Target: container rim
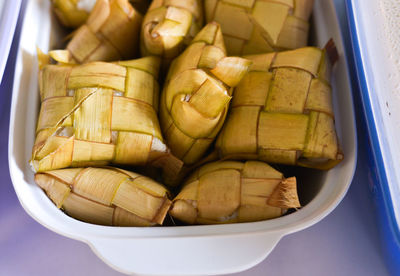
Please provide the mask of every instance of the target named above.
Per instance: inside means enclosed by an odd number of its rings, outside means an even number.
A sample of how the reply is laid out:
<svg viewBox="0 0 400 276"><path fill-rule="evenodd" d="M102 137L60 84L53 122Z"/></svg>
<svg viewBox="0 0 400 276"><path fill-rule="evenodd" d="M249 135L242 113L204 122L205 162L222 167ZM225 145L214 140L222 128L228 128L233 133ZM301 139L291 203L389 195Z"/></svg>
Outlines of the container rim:
<svg viewBox="0 0 400 276"><path fill-rule="evenodd" d="M108 245L121 244L126 241L161 242L165 244L172 241L178 241L181 246L186 245L185 241L194 240L200 242L213 238L213 243L208 243L211 250L215 241L221 241L226 237L240 237L245 240L270 235L275 243L283 236L304 229L320 221L332 211L341 201L349 188L355 172L357 157L357 137L352 94L346 57L333 0L321 0L315 2L316 7L322 11L311 19L317 21L323 20L317 35L318 46L322 46L330 37L334 37L341 57L337 65L333 69L336 74L334 88L340 92L341 97L335 96L335 106L344 112L335 118L340 122L342 142L346 156L344 160L332 170L323 173L322 181L326 181L317 194L306 206L296 212L289 215L271 220L257 222L221 225L206 225L142 228L138 227L115 227L96 225L83 222L74 219L61 212L33 182L33 176L26 161L29 159L32 141L31 133L34 133L34 126L27 126L26 120L35 110L31 103L38 99L31 93L25 93L37 88L37 69L35 61L35 50L31 39L37 39L30 28L22 28L21 36L28 35L27 37L22 37L16 63L10 120L9 143L9 165L11 178L20 203L29 215L47 228L62 235L88 243L95 252L99 252L93 241L109 241ZM28 1L23 25L30 26L39 20L34 15L38 10L36 1ZM45 21L43 26L45 36L51 28ZM257 240L256 245L267 249L266 244L261 241ZM40 37L43 43L47 43L48 37ZM261 257L265 258L269 252L265 251ZM33 68L29 72L23 68ZM45 20L42 17L40 23ZM111 260L109 264L114 265Z"/></svg>

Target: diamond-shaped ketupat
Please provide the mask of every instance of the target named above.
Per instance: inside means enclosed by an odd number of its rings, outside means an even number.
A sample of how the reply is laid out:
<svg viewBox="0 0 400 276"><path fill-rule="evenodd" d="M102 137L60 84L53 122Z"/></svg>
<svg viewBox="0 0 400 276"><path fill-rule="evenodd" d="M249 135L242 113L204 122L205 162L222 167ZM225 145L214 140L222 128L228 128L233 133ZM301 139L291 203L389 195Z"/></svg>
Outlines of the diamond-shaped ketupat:
<svg viewBox="0 0 400 276"><path fill-rule="evenodd" d="M247 58L253 61L250 71L234 90L230 113L216 143L217 150L221 158L238 159L257 159L272 163L295 165L320 169L330 169L343 159L336 133L332 105L331 88L329 84L331 66L326 51L315 47L306 47L290 51L249 56Z"/></svg>
<svg viewBox="0 0 400 276"><path fill-rule="evenodd" d="M64 62L81 64L93 61L110 61L135 58L138 54L138 45L142 15L132 7L128 0L98 0L89 15L85 23L73 32L72 38L67 45L65 50L59 52L63 57Z"/></svg>
<svg viewBox="0 0 400 276"><path fill-rule="evenodd" d="M157 79L160 61L158 57L147 57L135 60L122 61L114 63L94 62L81 65L54 65L43 63L47 56L39 53L39 60L42 60L39 79L41 99L42 103L37 126L36 136L31 163L35 171L39 172L63 168L96 165L105 165L109 163L131 165L151 165L163 168L165 172L172 174L180 169L181 161L172 156L164 143L157 116L159 89Z"/></svg>
<svg viewBox="0 0 400 276"><path fill-rule="evenodd" d="M299 48L307 45L309 25L308 21L313 7L313 0L205 0L205 13L207 22L215 21L220 23L227 49L229 55L243 55L264 53L268 52Z"/></svg>

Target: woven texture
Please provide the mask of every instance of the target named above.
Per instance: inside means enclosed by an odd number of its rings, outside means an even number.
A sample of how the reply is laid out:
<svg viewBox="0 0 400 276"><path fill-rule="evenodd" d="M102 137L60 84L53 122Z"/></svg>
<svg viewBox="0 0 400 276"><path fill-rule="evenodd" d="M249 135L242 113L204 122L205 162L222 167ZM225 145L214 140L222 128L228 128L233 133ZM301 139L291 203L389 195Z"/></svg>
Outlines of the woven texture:
<svg viewBox="0 0 400 276"><path fill-rule="evenodd" d="M35 181L46 193L58 208L62 208L67 214L77 219L87 222L104 225L127 226L148 226L158 224L162 224L171 204L167 196L167 190L160 184L146 177L127 171L114 168L110 169L100 168L78 168L76 169L68 169L49 171L45 173L40 173L35 175Z"/></svg>
<svg viewBox="0 0 400 276"><path fill-rule="evenodd" d="M78 3L81 1L77 0L51 0L53 9L55 13L60 21L64 26L72 28L76 28L84 24L87 19L89 15L89 12L85 10L79 8Z"/></svg>
<svg viewBox="0 0 400 276"><path fill-rule="evenodd" d="M296 187L296 181L294 177L285 179L282 174L265 163L257 161L248 161L244 163L232 161L218 162L210 163L200 168L188 178L181 191L173 201L173 206L170 212L172 216L190 224L208 224L242 222L263 220L278 217L285 213L288 208L293 208L300 207Z"/></svg>
<svg viewBox="0 0 400 276"><path fill-rule="evenodd" d="M179 55L199 31L203 24L202 0L187 0L183 1L175 0L153 0L143 20L141 35L141 52L143 56L152 55L161 56L163 65L168 65L172 59Z"/></svg>
<svg viewBox="0 0 400 276"><path fill-rule="evenodd" d="M312 10L313 0L205 0L205 10L207 22L214 21L218 22L221 26L227 48L228 54L233 55L239 55L256 54L282 50L293 49L306 46L307 44L309 25L308 21Z"/></svg>
<svg viewBox="0 0 400 276"><path fill-rule="evenodd" d="M32 164L36 171L50 170L72 166L103 165L110 162L118 164L144 165L159 159L167 153L160 130L157 114L159 88L156 79L160 60L156 57L147 57L139 59L114 63L95 62L77 66L55 65L45 65L40 72L40 90L42 102L37 128L37 135L33 151Z"/></svg>
<svg viewBox="0 0 400 276"><path fill-rule="evenodd" d="M162 95L160 109L160 122L166 142L173 154L187 164L192 164L198 161L204 154L211 144L221 128L227 112L230 99L230 87L236 86L248 70L250 63L247 59L236 57L226 57L222 35L218 24L210 23L202 29L189 46L171 65Z"/></svg>
<svg viewBox="0 0 400 276"><path fill-rule="evenodd" d="M268 162L303 166L324 169L330 168L337 164L343 157L340 151L334 124L334 116L332 108L331 89L329 84L330 66L325 51L312 47L307 47L296 50L246 57L253 61L252 68L235 90L230 113L226 123L217 141L217 148L221 156L225 158L239 158L258 159Z"/></svg>
<svg viewBox="0 0 400 276"><path fill-rule="evenodd" d="M137 43L139 39L140 26L142 21L142 16L129 4L128 0L98 0L96 3L85 24L75 31L71 40L67 45L67 49L70 55L71 63L86 63L92 61L109 61L134 58L137 55L138 49Z"/></svg>

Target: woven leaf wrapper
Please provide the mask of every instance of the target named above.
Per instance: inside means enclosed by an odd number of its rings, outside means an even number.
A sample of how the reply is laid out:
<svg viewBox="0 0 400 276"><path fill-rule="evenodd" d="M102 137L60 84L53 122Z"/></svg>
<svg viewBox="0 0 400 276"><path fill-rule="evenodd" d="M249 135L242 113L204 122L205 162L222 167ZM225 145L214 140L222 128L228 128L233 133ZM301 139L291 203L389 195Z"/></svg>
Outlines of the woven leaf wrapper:
<svg viewBox="0 0 400 276"><path fill-rule="evenodd" d="M225 119L231 97L230 88L236 86L247 72L251 62L245 59L237 57L226 57L222 35L218 23L210 23L202 29L189 46L171 65L163 91L160 106L160 122L166 142L174 155L182 160L186 164L190 165L196 163L206 152L220 130Z"/></svg>
<svg viewBox="0 0 400 276"><path fill-rule="evenodd" d="M92 8L96 1L92 1L89 5L82 6L82 2L88 2L81 0L52 0L52 6L53 10L61 23L65 26L71 28L76 28L84 24L87 19Z"/></svg>
<svg viewBox="0 0 400 276"><path fill-rule="evenodd" d="M199 31L203 24L202 0L153 0L144 18L141 33L141 52L143 56L152 55L156 55L162 57L162 62L166 67L170 63L172 59L179 55Z"/></svg>
<svg viewBox="0 0 400 276"><path fill-rule="evenodd" d="M46 63L48 56L39 53L40 73L39 79L41 100L42 102L37 125L36 136L31 163L33 168L37 172L69 167L113 164L140 165L152 165L164 168L166 172L172 173L180 168L181 162L170 154L163 141L157 115L159 86L156 80L160 62L158 57L147 57L135 60L123 61L116 63L94 62L81 65L52 65Z"/></svg>
<svg viewBox="0 0 400 276"><path fill-rule="evenodd" d="M308 21L313 7L313 0L205 0L205 12L207 22L214 21L220 23L229 55L242 55L255 54L299 48L307 45L309 25Z"/></svg>
<svg viewBox="0 0 400 276"><path fill-rule="evenodd" d="M138 53L138 43L142 16L131 5L127 0L97 0L97 1L86 22L72 34L72 38L65 50L52 51L52 55L57 55L57 57L65 63L85 63L93 61L111 61L125 59L130 59L136 57Z"/></svg>
<svg viewBox="0 0 400 276"><path fill-rule="evenodd" d="M53 10L63 26L71 28L75 28L79 27L85 23L97 0L51 0ZM130 4L137 10L143 14L146 10L148 6L149 2L146 0L129 0Z"/></svg>
<svg viewBox="0 0 400 276"><path fill-rule="evenodd" d="M62 209L70 216L85 222L104 225L125 226L149 226L162 224L172 202L168 199L168 192L165 187L151 179L132 172L114 168L90 168L77 168L56 170L35 174L35 182L42 188L57 207Z"/></svg>
<svg viewBox="0 0 400 276"><path fill-rule="evenodd" d="M173 200L173 206L169 213L174 217L189 224L210 224L244 222L258 221L278 217L284 214L288 208L295 208L300 207L297 191L295 176L285 179L282 174L265 163L257 161L238 162L234 161L224 161L218 162L210 163L201 167L190 176L186 181L181 191Z"/></svg>
<svg viewBox="0 0 400 276"><path fill-rule="evenodd" d="M245 57L253 61L250 71L235 89L229 117L215 144L221 158L236 159L257 159L272 163L277 163L323 169L331 168L341 161L343 157L339 146L334 123L334 115L332 105L332 91L329 83L331 67L326 51L312 46L284 52L249 56Z"/></svg>

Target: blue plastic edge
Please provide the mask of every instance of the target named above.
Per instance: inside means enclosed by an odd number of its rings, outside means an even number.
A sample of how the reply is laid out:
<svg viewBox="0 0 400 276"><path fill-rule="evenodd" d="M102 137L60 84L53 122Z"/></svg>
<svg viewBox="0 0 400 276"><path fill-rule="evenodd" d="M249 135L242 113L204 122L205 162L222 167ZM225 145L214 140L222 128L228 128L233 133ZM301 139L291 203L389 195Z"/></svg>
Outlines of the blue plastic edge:
<svg viewBox="0 0 400 276"><path fill-rule="evenodd" d="M371 150L374 165L369 159L371 167L376 175L376 180L373 184L373 195L378 215L378 220L384 252L389 270L394 275L399 275L400 271L400 234L395 217L392 201L389 189L389 185L383 160L382 152L380 146L376 127L375 126L372 110L372 104L369 100L368 94L369 94L367 82L365 75L358 38L358 34L355 22L354 6L352 0L346 0L346 8L351 41L360 90L360 95L367 126L370 142L372 147Z"/></svg>

